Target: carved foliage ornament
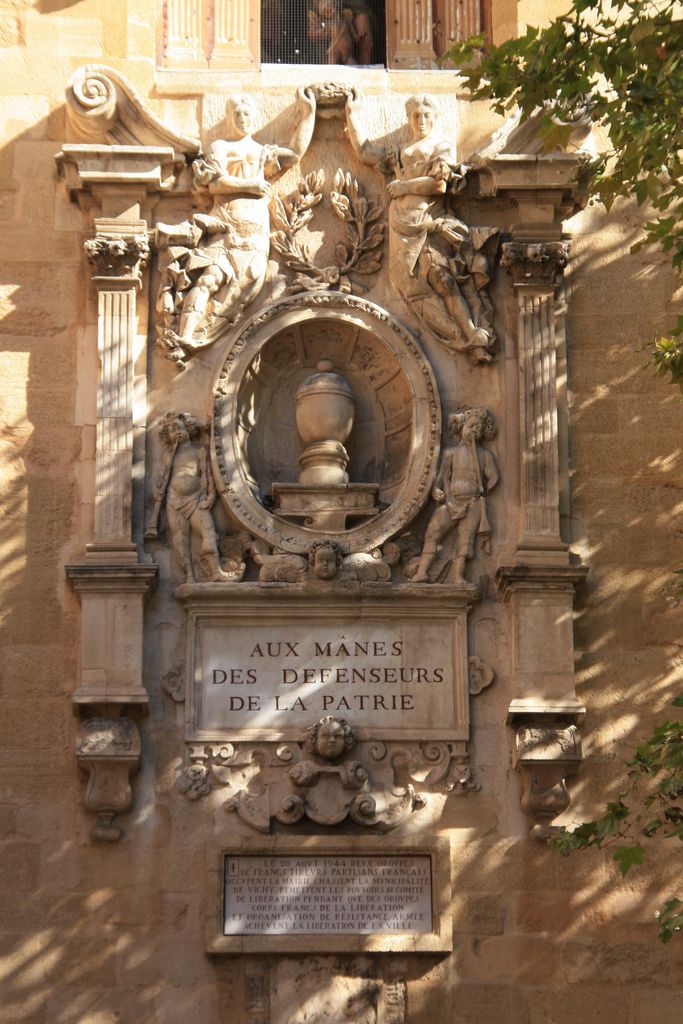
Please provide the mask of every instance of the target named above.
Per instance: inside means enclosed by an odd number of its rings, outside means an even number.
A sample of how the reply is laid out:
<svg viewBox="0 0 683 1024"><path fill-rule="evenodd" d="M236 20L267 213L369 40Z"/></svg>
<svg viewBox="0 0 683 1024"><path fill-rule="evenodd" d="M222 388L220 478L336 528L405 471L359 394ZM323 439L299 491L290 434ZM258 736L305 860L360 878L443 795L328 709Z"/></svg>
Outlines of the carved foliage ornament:
<svg viewBox="0 0 683 1024"><path fill-rule="evenodd" d="M466 187L468 168L457 160L453 146L439 126L435 104L427 95L412 96L406 103L408 139L398 147L367 139L362 115L363 99L353 88L346 101L347 130L356 154L363 162L378 168L388 178L390 277L393 287L420 323L448 349L467 352L473 364L491 362L496 342L493 320L493 307L488 293L490 252L489 239L495 240L498 229L485 227L469 227L452 209L452 199Z"/></svg>
<svg viewBox="0 0 683 1024"><path fill-rule="evenodd" d="M259 143L251 136L255 128L255 110L250 96L231 97L227 105L227 137L213 142L205 156L193 163L194 186L213 199L209 213L195 213L191 219L175 225L158 223L156 231L160 255L160 282L156 308L161 317L157 341L167 357L183 368L188 355L209 345L241 317L244 308L258 296L266 279L270 241L270 217L271 181L298 162L310 143L315 119L315 98L310 88L298 90L299 120L289 147Z"/></svg>
<svg viewBox="0 0 683 1024"><path fill-rule="evenodd" d="M519 285L524 284L554 286L568 262L568 244L564 242L542 242L538 243L516 242L508 242L503 244L500 264L505 268L514 284Z"/></svg>
<svg viewBox="0 0 683 1024"><path fill-rule="evenodd" d="M272 236L272 247L283 257L286 266L297 273L293 283L286 291L291 294L302 291L338 288L341 292L349 292L353 289L349 273L367 275L379 270L385 229L380 221L383 212L381 202L376 199L367 199L362 195L357 182L350 174L339 169L336 173L330 199L334 212L344 223L349 244L340 243L335 247L336 264L319 269L312 261L307 247L298 241L296 234L311 222L315 208L323 199L324 175L322 171L312 173L300 180L297 191L285 198L273 197L272 218L277 229Z"/></svg>
<svg viewBox="0 0 683 1024"><path fill-rule="evenodd" d="M92 239L85 240L84 250L89 261L94 264L98 276L109 277L132 277L139 280L141 274L141 270L149 258L149 244L146 235L114 237L99 235Z"/></svg>

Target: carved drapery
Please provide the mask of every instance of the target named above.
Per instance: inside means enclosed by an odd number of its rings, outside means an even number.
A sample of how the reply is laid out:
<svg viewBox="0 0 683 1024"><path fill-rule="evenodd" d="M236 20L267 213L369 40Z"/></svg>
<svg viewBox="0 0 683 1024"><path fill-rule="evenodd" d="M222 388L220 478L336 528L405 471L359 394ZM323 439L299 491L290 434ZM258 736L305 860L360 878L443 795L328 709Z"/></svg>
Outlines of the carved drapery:
<svg viewBox="0 0 683 1024"><path fill-rule="evenodd" d="M147 252L147 226L153 223L152 206L163 193L189 194L189 163L200 147L194 141L175 136L148 115L114 72L110 79L100 68L96 77L83 71L68 101L73 128L86 124L89 143L99 129L109 145L65 146L58 160L72 197L96 212L95 231L85 250L95 266L94 283L97 290L100 375L97 405L97 477L93 534L85 564L69 568L69 574L83 604L82 679L74 701L104 721L112 715L111 705L144 705L147 699L140 674L130 673L127 659L139 667L142 663L142 604L157 569L138 560L133 532L133 476L143 472L142 458L134 465L135 364L142 374L146 313L136 300ZM516 202L518 219L501 261L510 272L518 306L520 375L521 518L516 555L498 577L511 608L515 696L510 707L520 772L531 780L524 799L524 809L545 826L565 798L563 777L578 764L578 741L569 758L560 734L570 735L581 709L573 690L571 619L573 585L581 575L570 569L559 526L559 471L555 284L568 255L559 239L562 214L574 206L575 189L567 177L572 168L553 158L551 174L542 157L507 160L497 155L482 166L480 198L493 194ZM380 309L368 312L371 303L325 291L286 302L287 313L299 307L322 314L331 306L343 305L342 315L357 318L365 308L373 331L392 330L416 359L413 340ZM434 16L431 6L407 0L396 7L397 30L406 53L412 48L417 62L433 60ZM246 0L215 0L214 45L245 49ZM422 400L417 403L415 435L423 447L430 443L429 464L438 457L438 404L431 400L429 364L420 365ZM379 545L410 524L430 488L425 475L396 527L375 539ZM445 787L467 787L467 778L454 776L461 763L446 746L438 754ZM189 778L188 796L206 793L209 762L193 765L197 772ZM548 743L540 759L526 740L549 728L558 731L558 744ZM461 675L469 669L475 691L490 682L490 671L463 658ZM260 311L236 339L241 345L272 316L272 309ZM227 368L220 379L218 413L231 398ZM281 543L290 555L304 557L310 537L304 545ZM375 543L354 547L352 554L369 554ZM430 439L419 427L418 414L429 421ZM253 500L254 516L268 514L265 505ZM383 508L375 520L382 525L387 517ZM466 720L467 693L459 720ZM216 464L221 470L222 456L216 449Z"/></svg>

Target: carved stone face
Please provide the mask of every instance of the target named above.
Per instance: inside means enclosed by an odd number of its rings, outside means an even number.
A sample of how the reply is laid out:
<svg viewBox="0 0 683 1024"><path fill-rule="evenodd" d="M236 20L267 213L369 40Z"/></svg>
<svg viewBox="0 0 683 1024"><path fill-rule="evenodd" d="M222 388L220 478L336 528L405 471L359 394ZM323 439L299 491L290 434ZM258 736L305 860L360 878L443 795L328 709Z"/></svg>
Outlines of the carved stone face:
<svg viewBox="0 0 683 1024"><path fill-rule="evenodd" d="M424 138L430 134L434 126L434 115L432 109L425 104L419 104L412 108L409 116L409 120L412 137L416 140Z"/></svg>
<svg viewBox="0 0 683 1024"><path fill-rule="evenodd" d="M251 134L253 130L253 112L249 103L242 101L238 101L231 111L231 118L233 129L241 138Z"/></svg>
<svg viewBox="0 0 683 1024"><path fill-rule="evenodd" d="M313 571L316 577L323 580L328 580L334 578L337 572L337 562L335 550L331 547L324 546L317 549L314 556Z"/></svg>
<svg viewBox="0 0 683 1024"><path fill-rule="evenodd" d="M183 444L191 439L187 426L183 420L179 418L173 422L170 432L173 439L179 444Z"/></svg>
<svg viewBox="0 0 683 1024"><path fill-rule="evenodd" d="M336 721L329 721L320 725L317 735L316 748L318 754L327 759L332 760L338 757L344 752L345 746L344 728Z"/></svg>
<svg viewBox="0 0 683 1024"><path fill-rule="evenodd" d="M467 419L462 427L461 436L463 441L468 441L472 439L476 441L480 440L483 434L484 425L482 419L476 415Z"/></svg>

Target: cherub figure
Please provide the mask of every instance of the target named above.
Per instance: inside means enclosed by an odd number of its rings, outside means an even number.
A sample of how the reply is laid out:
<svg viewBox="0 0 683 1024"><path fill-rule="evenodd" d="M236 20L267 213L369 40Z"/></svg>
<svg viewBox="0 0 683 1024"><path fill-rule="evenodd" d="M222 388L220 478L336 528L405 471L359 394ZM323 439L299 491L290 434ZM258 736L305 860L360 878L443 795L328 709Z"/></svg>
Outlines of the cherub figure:
<svg viewBox="0 0 683 1024"><path fill-rule="evenodd" d="M297 163L309 145L315 121L315 100L311 89L300 89L298 95L301 109L290 147L260 144L253 139L254 121L253 101L244 95L231 98L227 105L228 138L212 142L206 157L193 162L194 185L206 188L213 197L213 206L209 214L195 213L191 220L177 225L157 224L158 247L167 254L156 307L165 322L159 341L169 357L182 367L187 354L213 343L226 325L234 323L242 311L260 292L266 276L270 243L270 181Z"/></svg>
<svg viewBox="0 0 683 1024"><path fill-rule="evenodd" d="M326 716L313 725L308 727L305 748L309 753L314 753L328 761L334 761L354 747L356 740L352 727L343 719L339 719L334 716Z"/></svg>
<svg viewBox="0 0 683 1024"><path fill-rule="evenodd" d="M423 547L413 578L413 582L428 582L428 574L441 543L451 531L456 530L455 584L471 588L464 576L466 560L473 558L475 538L480 535L484 551L490 552L491 528L487 517L486 496L498 484L499 474L495 459L491 452L478 442L492 438L495 434L494 418L484 406L458 409L448 420L448 429L455 443L443 451L432 494L436 506L431 516L425 535Z"/></svg>
<svg viewBox="0 0 683 1024"><path fill-rule="evenodd" d="M324 538L312 544L308 552L309 574L321 580L328 581L334 579L341 571L344 560L343 551L336 542Z"/></svg>
<svg viewBox="0 0 683 1024"><path fill-rule="evenodd" d="M166 518L172 548L187 581L192 582L197 578L193 562L191 541L193 534L199 538L202 559L208 567L212 581L231 582L241 578L244 572L244 564L237 573L227 573L221 568L216 531L211 510L216 498L216 489L209 467L206 446L198 442L205 426L198 419L187 413L170 412L165 415L158 432L165 450L165 466L154 486L155 510L145 537L157 537L156 525L161 507L165 504Z"/></svg>
<svg viewBox="0 0 683 1024"><path fill-rule="evenodd" d="M348 134L356 153L363 162L377 166L388 176L390 265L392 284L405 302L447 348L466 351L474 363L490 362L496 338L493 328L493 307L486 290L490 278L487 257L482 247L497 229L470 227L447 209L446 198L464 190L468 168L457 161L452 144L438 131L435 105L428 96L411 96L406 103L410 140L397 150L369 142L362 127L361 110L362 102L356 90L351 89L346 106Z"/></svg>

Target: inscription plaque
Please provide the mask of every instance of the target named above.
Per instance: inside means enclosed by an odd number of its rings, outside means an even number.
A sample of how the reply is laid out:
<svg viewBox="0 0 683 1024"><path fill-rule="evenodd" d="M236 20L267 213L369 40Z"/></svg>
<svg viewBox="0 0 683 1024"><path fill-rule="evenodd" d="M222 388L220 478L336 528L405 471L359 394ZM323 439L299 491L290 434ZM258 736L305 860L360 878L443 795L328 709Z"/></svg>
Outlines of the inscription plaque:
<svg viewBox="0 0 683 1024"><path fill-rule="evenodd" d="M177 592L188 608L186 735L187 742L299 741L310 724L329 714L349 721L359 739L468 741L469 733L467 617L471 596L453 588L423 585L405 590L385 584L351 584L314 591L292 585L247 583L234 586L185 585Z"/></svg>
<svg viewBox="0 0 683 1024"><path fill-rule="evenodd" d="M432 929L432 902L431 859L428 855L410 856L225 856L224 935L373 934L431 933Z"/></svg>

